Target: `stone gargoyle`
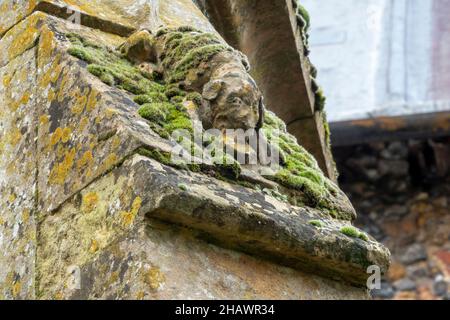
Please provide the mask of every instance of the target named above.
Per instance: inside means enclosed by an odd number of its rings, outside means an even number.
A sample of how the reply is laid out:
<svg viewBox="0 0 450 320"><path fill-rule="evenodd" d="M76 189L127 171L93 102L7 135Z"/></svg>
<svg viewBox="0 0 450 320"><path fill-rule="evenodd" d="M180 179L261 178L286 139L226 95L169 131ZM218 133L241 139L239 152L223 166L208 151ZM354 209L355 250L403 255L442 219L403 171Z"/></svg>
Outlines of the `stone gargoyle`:
<svg viewBox="0 0 450 320"><path fill-rule="evenodd" d="M268 175L262 174L258 168L242 165L235 160L226 161L225 170L223 164L205 167L194 165L187 168L193 170L210 174L215 170L219 171L217 177L231 179L237 182L260 188L281 199L296 205L304 205L314 207L333 217L345 220L353 220L356 214L347 197L334 183L324 176L315 159L302 147L298 144L296 138L288 133L283 121L264 108L262 94L249 72L249 63L243 54L229 46L218 35L197 30L190 27L161 28L154 33L148 30L141 30L133 34L118 48L103 48L75 34L67 35L72 44L69 53L87 62L87 70L107 84L124 90L133 95L134 101L141 106L138 113L142 117L147 120L151 129L165 139L170 139L175 130L187 130L193 132L200 122L201 130L216 129L223 132L227 129L255 129L257 133L263 132L265 141L279 152L279 168ZM151 152L147 155L171 166L170 155ZM203 144L185 148L189 153L197 147L205 148L205 140ZM245 182L244 172L258 172ZM235 155L239 153L239 148L235 148Z"/></svg>
<svg viewBox="0 0 450 320"><path fill-rule="evenodd" d="M199 110L200 118L205 129L258 129L262 126L264 111L261 92L255 82L249 74L249 64L245 56L238 51L224 45L216 36L189 28L180 28L176 30L163 29L154 37L149 30L142 30L132 35L120 48L121 52L130 60L139 64L142 69L161 73L167 82L177 82L183 90L201 93L203 99Z"/></svg>

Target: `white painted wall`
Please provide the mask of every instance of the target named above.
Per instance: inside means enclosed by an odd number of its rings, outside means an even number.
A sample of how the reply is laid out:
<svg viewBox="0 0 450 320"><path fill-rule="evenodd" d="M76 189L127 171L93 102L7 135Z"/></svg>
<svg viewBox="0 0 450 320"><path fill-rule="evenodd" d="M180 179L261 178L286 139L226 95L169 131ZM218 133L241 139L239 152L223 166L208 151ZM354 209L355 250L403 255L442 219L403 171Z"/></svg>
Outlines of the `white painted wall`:
<svg viewBox="0 0 450 320"><path fill-rule="evenodd" d="M312 22L310 42L311 50L311 59L319 71L318 81L323 87L328 99L327 109L330 121L335 121L365 118L376 116L389 116L450 110L450 101L435 96L431 98L432 80L432 33L437 31L433 28L433 1L441 1L450 4L449 0L302 0L303 5L310 11ZM449 69L441 71L450 73Z"/></svg>

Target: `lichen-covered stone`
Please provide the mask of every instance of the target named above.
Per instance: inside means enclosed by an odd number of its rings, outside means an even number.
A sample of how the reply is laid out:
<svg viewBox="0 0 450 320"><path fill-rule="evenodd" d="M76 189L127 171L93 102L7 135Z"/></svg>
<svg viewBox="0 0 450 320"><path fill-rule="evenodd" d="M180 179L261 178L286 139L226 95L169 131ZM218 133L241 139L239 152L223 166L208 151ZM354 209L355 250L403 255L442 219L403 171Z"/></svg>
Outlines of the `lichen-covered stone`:
<svg viewBox="0 0 450 320"><path fill-rule="evenodd" d="M301 270L315 272L327 277L344 280L357 285L365 285L366 268L374 263L385 270L389 253L372 239L365 241L348 237L340 232L345 223L329 220L318 210L296 208L257 191L208 178L200 174L179 171L142 156L135 155L118 168L98 180L64 204L53 216L46 217L42 222L38 245L40 249L38 253L39 297L49 299L58 295L65 298L111 297L134 298L142 289L148 297L168 297L174 294L169 283L174 280L175 258L185 250L170 247L171 227L153 223L153 218L175 225L195 228L194 237L264 257ZM183 261L194 268L186 274L186 281L176 284L177 288L187 288L193 279L208 275L207 268L200 272L191 257ZM83 290L77 290L65 284L73 278L69 271L75 268L81 270ZM234 289L230 288L220 293L213 282L206 285L212 297L229 298ZM183 246L194 240L180 228L178 242ZM321 220L322 228L318 229L310 224L311 220ZM165 259L157 258L150 253L154 251L164 252ZM206 298L205 294L191 288L193 294ZM295 282L302 278L290 272ZM277 289L286 288L284 284L274 284ZM211 265L212 271L220 273L224 272ZM234 270L230 264L225 270ZM247 283L251 288L258 284ZM224 251L213 249L222 255ZM129 247L142 249L125 250ZM147 252L143 257L138 252ZM275 267L268 264L270 271ZM188 188L180 188L181 183Z"/></svg>
<svg viewBox="0 0 450 320"><path fill-rule="evenodd" d="M384 272L389 264L389 252L369 236L351 237L341 232L353 217L354 212L347 198L321 174L313 158L301 148L276 117L267 113L264 128L271 132L277 127L282 130L283 173L273 182L234 162L207 166L182 166L173 164L169 156L175 143L161 133L188 126L205 99L213 100L217 90L213 85L207 90L188 90L158 77L159 70L149 74L149 64L141 69L139 58L124 57L116 49L127 40L120 36L127 28L111 30L113 26L125 26L130 16L136 18L142 5L134 6L129 15L124 14L120 6L131 1L56 1L15 2L14 12L2 24L3 36L0 40L0 50L8 53L0 57L0 97L6 106L0 112L0 249L0 298L12 299L27 298L127 298L282 298L365 297L364 285L367 265L378 264ZM151 7L168 29L188 33L203 33L185 29L189 23L204 31L212 28L189 0L145 1L145 5L159 3L159 7ZM233 87L253 86L240 56L223 45L220 50L208 57L207 62L220 64L232 60L229 71L237 71L243 76L230 81ZM62 16L57 8L69 3L83 14L82 27L50 15ZM174 67L179 63L175 60L166 66L169 73L189 70L193 64L186 62L187 69ZM207 78L215 81L225 76L218 73ZM252 265L252 275L239 261ZM250 105L261 98L257 90ZM100 11L97 6L106 3L112 5ZM253 116L250 127L258 127ZM299 291L313 293L299 296ZM186 281L178 281L182 273ZM108 20L117 24L99 23ZM305 275L306 271L320 276ZM218 247L233 248L233 252ZM45 12L31 12L37 8Z"/></svg>
<svg viewBox="0 0 450 320"><path fill-rule="evenodd" d="M0 299L34 299L35 271L34 259L36 251L36 198L37 188L36 183L37 167L36 158L37 150L36 143L37 131L36 90L34 85L37 74L36 65L36 48L30 48L10 60L8 64L0 68L0 101L2 101L2 107L0 111L0 252Z"/></svg>

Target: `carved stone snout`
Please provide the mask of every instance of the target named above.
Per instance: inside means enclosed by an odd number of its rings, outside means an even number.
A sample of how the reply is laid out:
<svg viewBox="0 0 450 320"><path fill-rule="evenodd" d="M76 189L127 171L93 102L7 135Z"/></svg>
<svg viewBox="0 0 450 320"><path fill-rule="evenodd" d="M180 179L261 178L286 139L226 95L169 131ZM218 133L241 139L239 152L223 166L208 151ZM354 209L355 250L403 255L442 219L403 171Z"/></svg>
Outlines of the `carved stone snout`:
<svg viewBox="0 0 450 320"><path fill-rule="evenodd" d="M140 30L130 36L119 48L121 53L127 58L135 63L150 62L157 63L157 58L155 48L155 40L151 33L147 30Z"/></svg>

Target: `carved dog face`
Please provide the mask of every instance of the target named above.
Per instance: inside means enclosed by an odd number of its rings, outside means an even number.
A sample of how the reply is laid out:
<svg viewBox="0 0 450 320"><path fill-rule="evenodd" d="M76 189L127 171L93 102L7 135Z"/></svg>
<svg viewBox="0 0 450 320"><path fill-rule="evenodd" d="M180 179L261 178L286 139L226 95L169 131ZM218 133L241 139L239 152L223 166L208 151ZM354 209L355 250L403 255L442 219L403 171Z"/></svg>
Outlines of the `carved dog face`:
<svg viewBox="0 0 450 320"><path fill-rule="evenodd" d="M262 95L252 78L247 75L243 77L243 73L230 73L218 80L213 80L206 84L203 89L203 97L207 102L207 106L203 106L207 109L201 116L205 128L212 127L218 129L246 129L257 128L261 121L262 113Z"/></svg>

